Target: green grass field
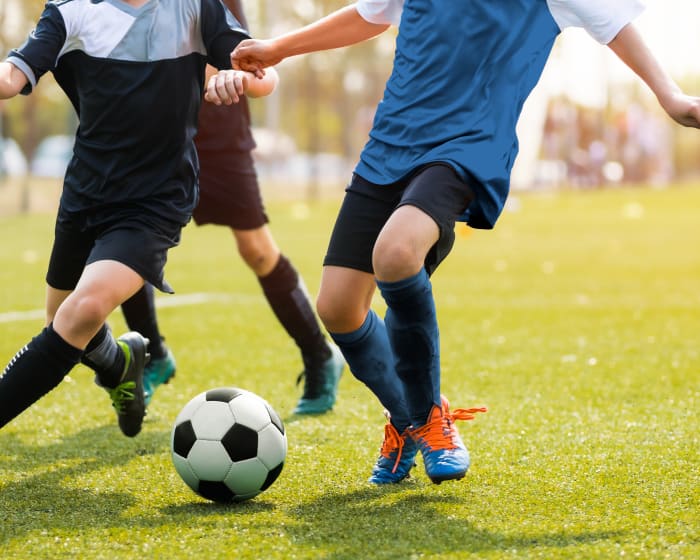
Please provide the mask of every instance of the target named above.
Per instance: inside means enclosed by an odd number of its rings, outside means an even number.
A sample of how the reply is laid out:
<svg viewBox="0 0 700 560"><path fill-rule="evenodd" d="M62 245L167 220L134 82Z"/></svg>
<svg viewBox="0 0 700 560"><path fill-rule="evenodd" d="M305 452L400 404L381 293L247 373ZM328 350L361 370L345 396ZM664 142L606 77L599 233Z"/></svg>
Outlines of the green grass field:
<svg viewBox="0 0 700 560"><path fill-rule="evenodd" d="M472 454L472 469L463 481L432 486L419 463L412 480L385 489L365 483L382 439L383 415L370 393L346 371L334 412L315 418L290 418L298 393L299 354L268 308L254 278L238 258L230 233L218 227L186 228L181 246L172 252L166 274L178 295L159 297L159 311L162 329L179 362L177 378L157 391L141 434L131 441L120 434L106 394L94 385L90 371L78 366L60 387L0 431L0 555L3 559L88 558L402 559L417 558L700 558L700 186L687 186L664 190L630 189L580 193L518 195L492 233L459 228L454 252L433 278L441 328L444 391L455 408L486 404L490 412L459 426ZM193 494L178 477L169 459L170 426L182 406L195 394L225 384L256 391L271 403L286 421L290 452L278 482L252 501L230 506L211 504ZM4 363L41 328L44 291L43 279L51 241L53 215L0 219L0 347ZM320 263L339 200L311 204L271 203L268 208L277 240L302 273L312 295L318 290ZM117 334L125 329L117 312L110 321Z"/></svg>

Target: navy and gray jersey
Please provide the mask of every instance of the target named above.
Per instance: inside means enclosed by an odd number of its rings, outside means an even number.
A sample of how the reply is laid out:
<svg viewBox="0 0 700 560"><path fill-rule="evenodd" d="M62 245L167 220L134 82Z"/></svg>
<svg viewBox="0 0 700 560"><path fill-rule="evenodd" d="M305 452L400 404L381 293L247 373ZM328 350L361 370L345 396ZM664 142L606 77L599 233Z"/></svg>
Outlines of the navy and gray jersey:
<svg viewBox="0 0 700 560"><path fill-rule="evenodd" d="M187 223L197 200L198 161L193 141L196 132L198 112L202 101L206 63L221 69L230 68L230 53L248 34L219 0L149 0L138 8L118 0L54 0L47 3L35 29L21 47L10 52L8 59L28 77L28 84L22 93L29 93L43 74L51 70L73 105L79 117L73 156L66 173L61 203L64 210L71 212L137 205L167 219Z"/></svg>

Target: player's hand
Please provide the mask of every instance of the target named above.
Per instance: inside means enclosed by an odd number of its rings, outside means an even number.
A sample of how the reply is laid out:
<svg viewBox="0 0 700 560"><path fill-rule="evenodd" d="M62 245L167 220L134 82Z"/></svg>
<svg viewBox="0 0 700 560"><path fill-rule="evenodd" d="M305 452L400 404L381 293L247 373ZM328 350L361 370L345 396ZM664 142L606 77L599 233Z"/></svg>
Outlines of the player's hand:
<svg viewBox="0 0 700 560"><path fill-rule="evenodd" d="M669 100L665 101L663 105L669 116L682 125L689 127L700 128L700 98L687 95L680 93L676 93Z"/></svg>
<svg viewBox="0 0 700 560"><path fill-rule="evenodd" d="M233 68L247 71L252 73L258 78L264 77L264 68L278 64L283 58L278 53L274 41L270 40L243 40L231 54L231 63Z"/></svg>
<svg viewBox="0 0 700 560"><path fill-rule="evenodd" d="M239 102L240 98L247 91L249 84L250 76L245 72L237 70L223 70L210 77L208 81L204 99L217 105L229 105Z"/></svg>

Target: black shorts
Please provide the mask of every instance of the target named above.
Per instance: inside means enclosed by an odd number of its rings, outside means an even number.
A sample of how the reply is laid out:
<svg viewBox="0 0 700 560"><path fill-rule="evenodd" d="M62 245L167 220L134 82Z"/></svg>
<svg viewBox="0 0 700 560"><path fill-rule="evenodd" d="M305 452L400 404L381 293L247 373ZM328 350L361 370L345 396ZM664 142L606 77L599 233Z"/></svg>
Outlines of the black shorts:
<svg viewBox="0 0 700 560"><path fill-rule="evenodd" d="M459 177L452 168L444 164L431 164L421 168L404 179L389 185L376 185L355 174L348 187L334 227L324 261L324 265L345 267L373 273L372 254L377 237L393 212L402 205L413 205L430 216L437 224L440 232L439 239L426 256L425 267L428 273L432 274L443 259L449 254L455 239L454 227L458 217L464 212L474 198L473 189Z"/></svg>
<svg viewBox="0 0 700 560"><path fill-rule="evenodd" d="M199 183L200 187L200 196L198 204L193 213L194 220L198 225L211 224L224 225L239 230L247 230L256 229L268 223L254 165L250 152L211 151L199 151L200 167Z"/></svg>
<svg viewBox="0 0 700 560"><path fill-rule="evenodd" d="M102 260L114 260L126 265L160 290L169 293L174 293L172 289L164 279L164 267L166 263L168 250L179 243L182 225L178 222L169 222L156 215L147 215L138 210L130 213L123 211L119 212L119 218L111 221L102 219L95 221L100 225L88 225L94 222L82 213L68 213L59 208L55 229L55 238L46 278L48 285L58 290L73 290L77 284L86 265Z"/></svg>

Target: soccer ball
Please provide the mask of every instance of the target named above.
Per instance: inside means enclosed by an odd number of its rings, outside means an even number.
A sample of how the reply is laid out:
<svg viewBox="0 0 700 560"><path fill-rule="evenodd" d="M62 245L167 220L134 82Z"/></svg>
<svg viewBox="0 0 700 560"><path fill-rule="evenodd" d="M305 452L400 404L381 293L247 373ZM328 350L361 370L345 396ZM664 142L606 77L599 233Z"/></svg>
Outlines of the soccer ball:
<svg viewBox="0 0 700 560"><path fill-rule="evenodd" d="M283 423L279 416L265 400L252 392L232 387L211 389L196 396L186 404L176 419L171 436L171 453L175 469L187 485L198 494L207 499L223 503L238 502L250 499L267 489L280 475L286 458L287 440Z"/></svg>

